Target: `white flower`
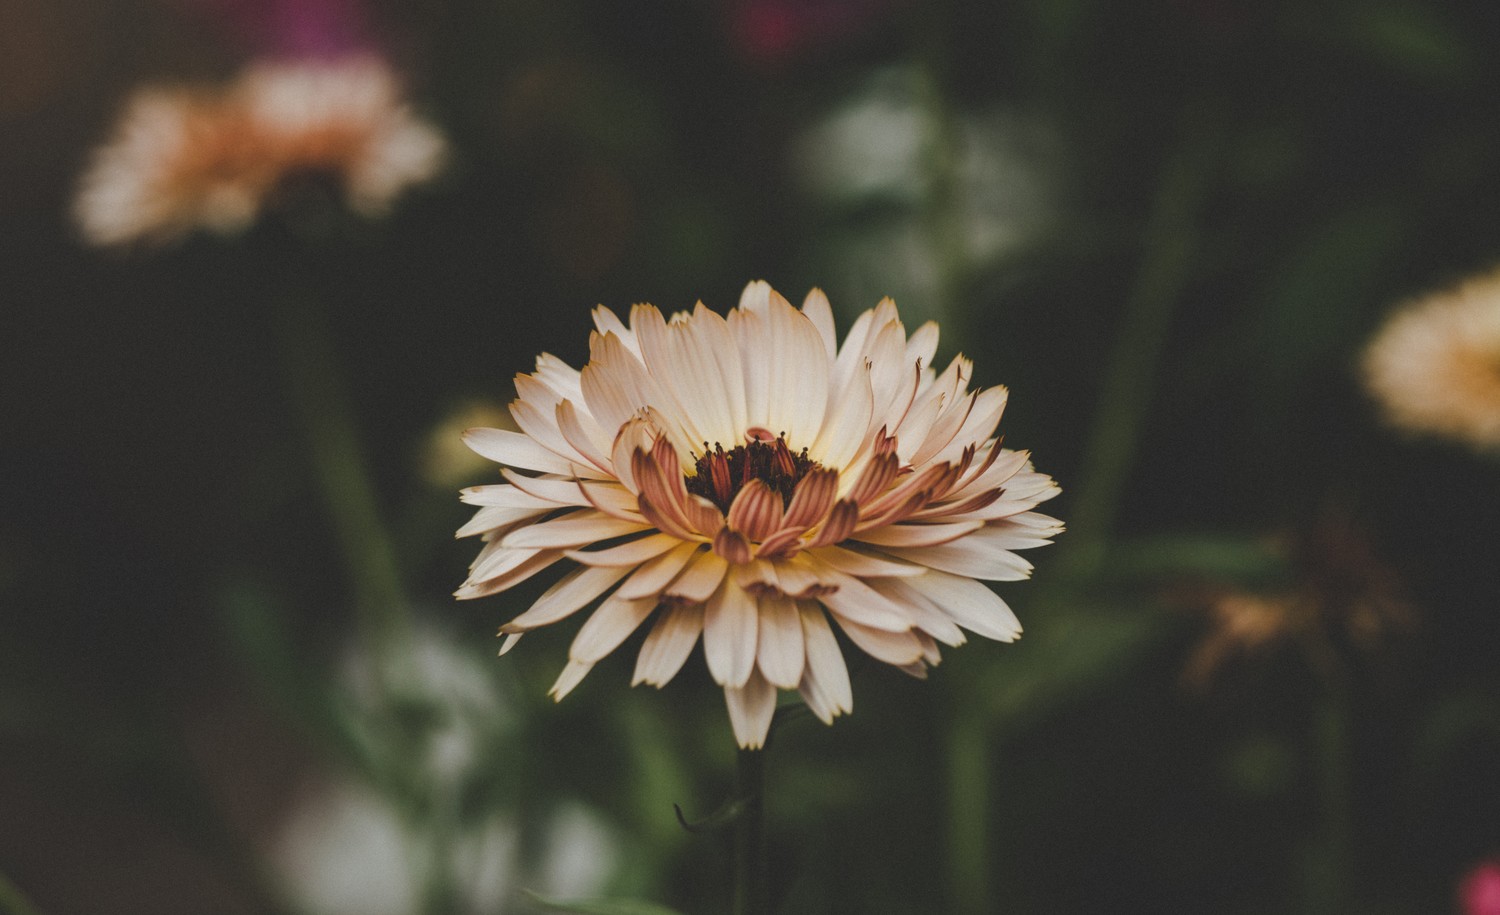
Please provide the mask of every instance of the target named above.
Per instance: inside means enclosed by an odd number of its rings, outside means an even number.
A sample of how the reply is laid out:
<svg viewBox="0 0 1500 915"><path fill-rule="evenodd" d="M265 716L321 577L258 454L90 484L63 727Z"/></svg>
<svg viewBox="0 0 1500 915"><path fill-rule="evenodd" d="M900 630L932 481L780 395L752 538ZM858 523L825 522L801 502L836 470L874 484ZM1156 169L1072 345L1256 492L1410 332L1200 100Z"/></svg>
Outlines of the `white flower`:
<svg viewBox="0 0 1500 915"><path fill-rule="evenodd" d="M373 56L357 56L330 62L263 63L250 67L232 84L222 89L145 87L128 99L114 138L97 151L93 164L82 180L74 214L86 240L98 245L172 241L200 228L229 235L249 228L287 182L309 174L329 177L339 185L350 208L370 217L384 213L403 189L431 179L442 165L446 143L433 127L416 118L403 102L397 78L383 61Z"/></svg>
<svg viewBox="0 0 1500 915"><path fill-rule="evenodd" d="M481 535L486 541L457 597L474 598L499 593L562 561L577 565L505 627L504 653L526 631L559 621L604 597L579 632L553 694L560 699L637 628L650 621L633 680L660 686L672 679L701 637L708 669L725 693L735 735L742 748L763 745L779 689L795 689L825 723L853 708L849 678L830 618L861 651L920 677L939 660L938 643L960 645L966 630L1008 642L1021 628L1008 606L980 580L1024 580L1032 566L1012 551L1046 544L1062 524L1031 509L1058 493L1055 483L993 437L1008 395L1005 388L969 392L972 364L960 356L939 374L931 366L939 331L930 321L908 337L889 299L859 318L839 348L827 299L814 289L799 312L763 282L755 282L726 319L703 306L667 319L652 305L634 306L628 327L603 306L595 311L590 360L581 372L544 353L534 374L518 376L511 412L520 431L470 429L469 447L500 464L507 483L465 489L462 499L481 508L458 536Z"/></svg>
<svg viewBox="0 0 1500 915"><path fill-rule="evenodd" d="M1365 385L1385 410L1389 422L1408 431L1450 438L1484 451L1500 451L1500 271L1466 281L1455 288L1427 297L1397 312L1370 343L1363 364Z"/></svg>

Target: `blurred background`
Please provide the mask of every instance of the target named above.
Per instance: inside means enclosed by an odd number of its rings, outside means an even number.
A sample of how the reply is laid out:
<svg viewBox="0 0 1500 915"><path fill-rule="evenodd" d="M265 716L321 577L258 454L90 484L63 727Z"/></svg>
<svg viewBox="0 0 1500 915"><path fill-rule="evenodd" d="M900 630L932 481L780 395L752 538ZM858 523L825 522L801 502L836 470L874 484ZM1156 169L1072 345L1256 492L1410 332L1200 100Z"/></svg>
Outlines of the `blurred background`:
<svg viewBox="0 0 1500 915"><path fill-rule="evenodd" d="M463 427L503 423L513 377L545 350L581 366L593 305L731 308L747 280L765 278L795 302L815 284L828 292L842 324L890 294L910 327L938 318L943 357L972 356L979 384L1011 387L1003 432L1065 490L1046 510L1070 525L1029 582L1000 586L1028 631L1014 646L972 641L920 683L876 664L854 667L857 713L828 728L806 718L779 730L768 758L770 847L783 912L1473 912L1484 863L1500 853L1499 459L1391 430L1359 383L1359 354L1394 305L1500 262L1500 7L1460 3L1026 0L978 4L900 0L441 0L424 4L350 0L5 0L0 15L0 912L15 913L524 914L559 899L645 899L687 914L727 910L727 839L687 833L673 814L707 815L731 790L735 753L721 699L696 661L667 690L629 690L629 644L559 706L546 698L575 626L561 626L497 661L494 634L536 591L455 603L474 545L451 537L468 516L456 489L497 478L458 443ZM402 77L412 112L447 138L442 170L378 212L265 217L251 232L97 247L72 217L81 181L140 85L226 85L256 59L377 53Z"/></svg>

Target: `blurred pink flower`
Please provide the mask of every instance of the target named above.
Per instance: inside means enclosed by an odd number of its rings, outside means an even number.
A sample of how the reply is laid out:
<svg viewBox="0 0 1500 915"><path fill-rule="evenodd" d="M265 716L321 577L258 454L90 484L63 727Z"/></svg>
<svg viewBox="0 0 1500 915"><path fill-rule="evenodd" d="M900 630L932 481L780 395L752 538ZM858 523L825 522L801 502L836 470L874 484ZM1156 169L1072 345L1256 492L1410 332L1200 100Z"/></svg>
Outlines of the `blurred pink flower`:
<svg viewBox="0 0 1500 915"><path fill-rule="evenodd" d="M177 0L185 7L213 18L223 26L232 39L258 54L277 57L330 57L370 48L365 3L361 0Z"/></svg>
<svg viewBox="0 0 1500 915"><path fill-rule="evenodd" d="M777 66L813 46L835 42L863 30L900 2L900 0L730 0L727 14L732 39L739 52L753 63L765 66Z"/></svg>
<svg viewBox="0 0 1500 915"><path fill-rule="evenodd" d="M1500 859L1492 858L1476 866L1468 873L1460 884L1458 892L1460 905L1463 915L1500 915Z"/></svg>

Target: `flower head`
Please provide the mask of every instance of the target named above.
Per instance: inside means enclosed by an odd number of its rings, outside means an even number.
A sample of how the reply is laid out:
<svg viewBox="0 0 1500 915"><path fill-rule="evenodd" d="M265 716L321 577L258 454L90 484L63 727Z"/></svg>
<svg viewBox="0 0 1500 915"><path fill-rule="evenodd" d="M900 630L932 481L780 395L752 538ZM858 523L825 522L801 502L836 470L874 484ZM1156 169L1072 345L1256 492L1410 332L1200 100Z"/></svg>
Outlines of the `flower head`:
<svg viewBox="0 0 1500 915"><path fill-rule="evenodd" d="M1500 271L1469 280L1455 288L1423 299L1395 314L1369 345L1363 361L1365 385L1382 405L1391 423L1408 431L1435 435L1463 442L1481 450L1500 451Z"/></svg>
<svg viewBox="0 0 1500 915"><path fill-rule="evenodd" d="M763 282L755 282L725 318L702 306L666 319L653 305L635 305L628 325L602 306L595 311L589 363L579 371L544 353L534 374L518 376L511 412L520 431L470 429L469 447L502 465L506 483L465 489L463 500L482 507L458 533L486 539L458 598L497 594L561 561L577 565L502 629L506 652L524 632L561 620L603 597L576 637L553 694L560 699L637 628L650 621L633 679L661 687L675 676L701 636L709 673L723 686L736 739L743 748L763 745L779 689L796 690L825 723L853 708L850 681L830 619L861 651L919 677L939 660L938 644L962 645L965 629L1004 642L1018 637L1021 627L1007 605L980 580L1024 580L1032 566L1012 551L1043 545L1062 529L1060 522L1031 510L1059 491L1050 478L1033 470L1026 453L1004 449L993 436L1007 399L1006 388L968 391L973 366L960 356L939 373L931 367L939 330L930 322L908 336L889 299L862 315L839 347L827 298L815 289L798 311Z"/></svg>
<svg viewBox="0 0 1500 915"><path fill-rule="evenodd" d="M1500 915L1500 859L1490 859L1474 867L1463 879L1458 890L1461 912L1465 915Z"/></svg>
<svg viewBox="0 0 1500 915"><path fill-rule="evenodd" d="M226 89L143 87L127 102L114 139L100 149L82 182L74 213L86 239L97 245L171 241L200 228L230 235L246 229L293 184L310 178L332 181L350 208L369 217L382 214L406 187L433 178L442 162L445 142L433 128L416 118L403 103L397 78L383 61L373 56L357 56L330 62L263 63L250 68Z"/></svg>

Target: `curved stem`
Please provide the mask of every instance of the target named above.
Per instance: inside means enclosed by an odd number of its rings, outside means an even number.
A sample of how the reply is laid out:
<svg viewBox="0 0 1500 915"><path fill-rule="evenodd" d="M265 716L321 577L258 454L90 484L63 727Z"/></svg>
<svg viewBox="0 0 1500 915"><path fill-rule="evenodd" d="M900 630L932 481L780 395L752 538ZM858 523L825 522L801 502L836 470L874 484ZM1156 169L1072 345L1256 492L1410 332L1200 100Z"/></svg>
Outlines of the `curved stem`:
<svg viewBox="0 0 1500 915"><path fill-rule="evenodd" d="M765 915L768 911L764 830L764 751L739 749L737 757L736 782L736 796L742 800L744 807L734 821L733 846L734 873L733 888L734 895L733 912L737 915Z"/></svg>

